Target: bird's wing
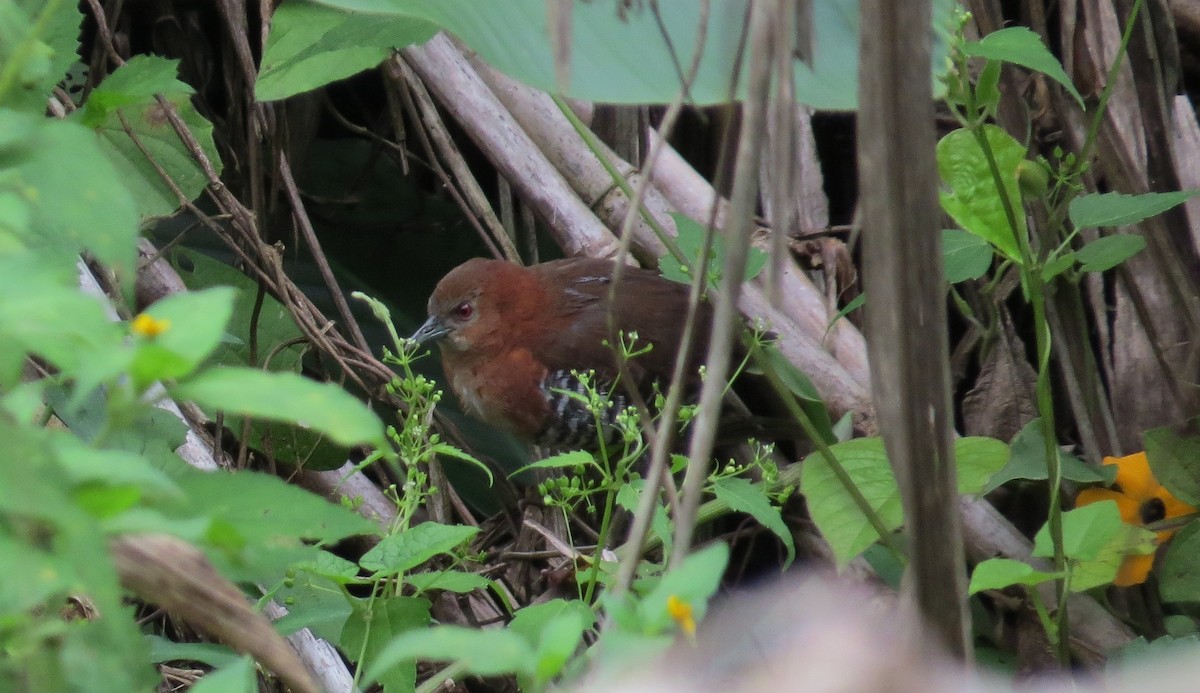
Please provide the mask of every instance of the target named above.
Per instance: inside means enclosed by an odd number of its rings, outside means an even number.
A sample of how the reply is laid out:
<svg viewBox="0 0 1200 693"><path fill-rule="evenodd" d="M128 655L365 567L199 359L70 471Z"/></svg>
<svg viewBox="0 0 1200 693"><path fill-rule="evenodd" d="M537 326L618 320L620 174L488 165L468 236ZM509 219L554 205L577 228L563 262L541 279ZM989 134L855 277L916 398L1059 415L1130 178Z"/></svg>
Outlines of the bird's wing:
<svg viewBox="0 0 1200 693"><path fill-rule="evenodd" d="M624 268L614 303L609 300L614 265L611 261L581 258L542 264L551 318L542 339L538 356L552 369L595 369L599 373L612 375L615 371L614 353L604 343L612 339L608 317L611 308L615 318L615 328L627 334L637 332L639 345L651 344L655 347L648 353L637 358L629 367L639 384L648 378L664 381L669 377L686 315L688 295L688 287L663 278L653 271L639 268ZM703 335L707 336L710 308L704 304L700 316ZM692 353L704 353L698 347Z"/></svg>

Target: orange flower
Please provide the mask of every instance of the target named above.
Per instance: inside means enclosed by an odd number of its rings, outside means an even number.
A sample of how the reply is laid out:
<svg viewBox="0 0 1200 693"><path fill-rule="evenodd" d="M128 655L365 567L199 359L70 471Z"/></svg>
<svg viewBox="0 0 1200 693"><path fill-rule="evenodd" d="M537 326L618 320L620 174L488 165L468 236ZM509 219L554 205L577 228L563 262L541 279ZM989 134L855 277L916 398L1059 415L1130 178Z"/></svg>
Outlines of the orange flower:
<svg viewBox="0 0 1200 693"><path fill-rule="evenodd" d="M134 318L131 324L131 331L135 334L151 339L156 337L166 331L170 328L170 321L166 319L158 319L145 313L141 313Z"/></svg>
<svg viewBox="0 0 1200 693"><path fill-rule="evenodd" d="M1140 527L1167 519L1184 516L1196 512L1195 508L1177 499L1154 478L1144 451L1120 458L1104 457L1104 464L1117 466L1115 489L1088 488L1078 493L1074 506L1079 507L1110 499L1116 502L1122 519L1125 523ZM1153 565L1154 557L1152 553L1143 555L1130 555L1125 557L1113 583L1118 586L1129 586L1144 583ZM1175 530L1157 531L1156 544L1163 544L1173 535Z"/></svg>
<svg viewBox="0 0 1200 693"><path fill-rule="evenodd" d="M696 626L693 614L693 610L690 604L675 595L669 595L667 602L667 610L672 619L675 620L680 629L690 638L695 636Z"/></svg>

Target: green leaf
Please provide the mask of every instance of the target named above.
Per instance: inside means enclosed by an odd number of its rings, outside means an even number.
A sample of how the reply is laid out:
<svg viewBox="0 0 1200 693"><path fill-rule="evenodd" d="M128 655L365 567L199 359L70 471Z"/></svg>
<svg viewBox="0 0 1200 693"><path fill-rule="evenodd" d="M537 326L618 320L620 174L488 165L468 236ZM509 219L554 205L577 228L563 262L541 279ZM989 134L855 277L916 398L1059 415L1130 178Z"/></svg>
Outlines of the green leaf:
<svg viewBox="0 0 1200 693"><path fill-rule="evenodd" d="M371 673L363 684L376 680L383 684L385 691L412 691L415 683L416 673L415 662L402 663L398 657L389 661L390 644L409 635L422 635L428 633L430 602L424 599L409 597L394 597L384 600L354 600L355 608L342 633L339 644L342 651L365 654L356 664Z"/></svg>
<svg viewBox="0 0 1200 693"><path fill-rule="evenodd" d="M0 170L13 169L19 189L31 206L34 247L51 249L62 258L72 261L78 250L89 249L101 261L109 264L124 277L133 278L138 218L135 203L121 175L106 158L89 130L75 123L0 109L0 131L25 131L25 137L0 148Z"/></svg>
<svg viewBox="0 0 1200 693"><path fill-rule="evenodd" d="M476 629L453 626L440 626L434 628L406 633L388 643L367 670L366 682L375 681L389 669L402 663L412 663L416 660L452 661L457 663L468 673L483 676L492 676L517 672L530 673L535 663L535 652L522 635L504 629Z"/></svg>
<svg viewBox="0 0 1200 693"><path fill-rule="evenodd" d="M537 646L541 640L548 624L565 613L573 613L579 616L584 623L589 626L595 622L595 613L579 600L565 600L561 598L555 598L543 603L531 605L521 609L516 613L508 627L512 631L523 636L531 646Z"/></svg>
<svg viewBox="0 0 1200 693"><path fill-rule="evenodd" d="M406 571L419 565L437 555L449 552L468 541L478 533L478 528L459 525L445 525L433 522L425 522L402 532L390 535L361 557L360 564L365 569L390 575Z"/></svg>
<svg viewBox="0 0 1200 693"><path fill-rule="evenodd" d="M271 373L249 368L222 367L203 372L171 388L172 395L179 399L193 400L201 405L234 413L290 423L320 431L336 442L346 445L369 444L379 447L386 447L382 424L376 415L350 394L331 383L320 383L289 373Z"/></svg>
<svg viewBox="0 0 1200 693"><path fill-rule="evenodd" d="M1071 222L1077 229L1100 227L1109 227L1131 225L1168 210L1186 201L1197 194L1196 190L1159 193L1151 193L1132 195L1114 192L1110 193L1080 195L1071 201L1068 211Z"/></svg>
<svg viewBox="0 0 1200 693"><path fill-rule="evenodd" d="M1070 268L1076 263L1077 259L1074 252L1065 252L1047 261L1042 269L1042 277L1044 282L1049 282Z"/></svg>
<svg viewBox="0 0 1200 693"><path fill-rule="evenodd" d="M587 451L578 450L556 454L520 468L509 475L509 479L530 469L547 469L574 468L596 464L593 455Z"/></svg>
<svg viewBox="0 0 1200 693"><path fill-rule="evenodd" d="M32 113L41 113L46 109L47 99L54 87L79 59L79 42L83 17L78 5L70 3L19 2L4 3L0 11L0 65L18 67L17 81L9 91L0 97L0 101L5 107ZM24 65L15 65L25 37L32 38ZM39 25L35 36L34 23Z"/></svg>
<svg viewBox="0 0 1200 693"><path fill-rule="evenodd" d="M238 654L226 646L214 643L178 643L157 635L149 634L146 639L150 647L150 662L161 663L175 661L190 661L201 662L215 668L222 668L230 665L240 658Z"/></svg>
<svg viewBox="0 0 1200 693"><path fill-rule="evenodd" d="M977 41L966 42L962 49L966 55L1013 63L1041 73L1060 83L1069 94L1083 107L1083 99L1058 61L1041 40L1040 36L1029 29L1021 26L1013 26L996 31Z"/></svg>
<svg viewBox="0 0 1200 693"><path fill-rule="evenodd" d="M479 589L486 588L492 585L492 581L480 575L450 570L452 571L436 571L424 573L418 573L407 576L404 582L419 593L433 589L463 594Z"/></svg>
<svg viewBox="0 0 1200 693"><path fill-rule="evenodd" d="M1180 500L1192 506L1200 506L1200 419L1192 419L1183 428L1162 427L1147 431L1143 437L1148 462L1155 479Z"/></svg>
<svg viewBox="0 0 1200 693"><path fill-rule="evenodd" d="M218 174L221 170L221 161L213 140L212 125L196 111L191 101L192 88L176 78L179 61L149 56L136 56L104 80L90 97L85 107L73 116L97 132L102 150L139 205L139 213L143 218L169 215L181 206L180 199L155 166L160 166L189 201L198 197L209 182L206 174L172 127L164 106L154 96L161 95L172 105Z"/></svg>
<svg viewBox="0 0 1200 693"><path fill-rule="evenodd" d="M987 485L990 478L1007 465L1011 455L1010 447L1002 441L987 437L964 437L955 441L955 459L957 474L957 486L960 493L975 495L980 494Z"/></svg>
<svg viewBox="0 0 1200 693"><path fill-rule="evenodd" d="M811 516L832 549L838 565L844 565L880 538L823 456L813 452L803 462L800 490L807 499ZM888 530L899 529L903 519L900 493L880 437L851 439L829 447L861 494L873 509ZM959 471L957 484L959 494L975 494L1007 459L1009 451L1002 441L982 437L968 437L955 442L955 456Z"/></svg>
<svg viewBox="0 0 1200 693"><path fill-rule="evenodd" d="M1102 237L1085 245L1074 253L1074 258L1082 265L1081 272L1098 272L1107 270L1118 265L1141 251L1146 245L1146 241L1142 236L1134 234L1117 234Z"/></svg>
<svg viewBox="0 0 1200 693"><path fill-rule="evenodd" d="M1085 560L1094 558L1109 539L1116 534L1123 524L1115 501L1100 501L1063 513L1063 551L1068 559ZM1050 540L1048 524L1036 534L1033 556L1049 557L1054 555L1053 546Z"/></svg>
<svg viewBox="0 0 1200 693"><path fill-rule="evenodd" d="M708 600L716 592L729 560L729 547L721 542L716 542L688 556L680 566L667 573L637 605L637 615L645 633L658 633L673 627L673 621L667 609L668 598L674 596L691 606L694 620L700 624L707 609Z"/></svg>
<svg viewBox="0 0 1200 693"><path fill-rule="evenodd" d="M1200 602L1200 523L1192 522L1176 534L1171 540L1158 575L1160 594L1164 602Z"/></svg>
<svg viewBox="0 0 1200 693"><path fill-rule="evenodd" d="M659 3L654 9L636 4L619 11L607 3L571 3L566 15L571 31L564 37L571 49L565 84L558 83L545 2L541 0L514 0L500 4L468 0L326 0L327 4L351 10L416 17L430 21L455 35L491 65L517 79L545 91L590 101L627 104L670 103L680 92L680 67L689 65L696 50L701 13L699 4L690 2ZM796 99L817 108L852 110L857 105L858 0L829 0L813 4L811 13L813 54L811 63L794 60ZM747 63L743 56L744 25L747 15L747 0L724 0L709 9L697 76L687 85L690 100L700 106L744 98ZM937 2L932 24L935 44L931 64L931 75L944 64L948 52L945 31L952 3Z"/></svg>
<svg viewBox="0 0 1200 693"><path fill-rule="evenodd" d="M877 540L879 536L868 522L829 464L820 453L812 453L803 462L800 490L807 500L810 514L822 535L829 543L838 566L843 566ZM880 438L858 438L829 446L831 450L854 484L889 530L898 529L902 522L902 509L899 491Z"/></svg>
<svg viewBox="0 0 1200 693"><path fill-rule="evenodd" d="M1000 193L983 150L973 133L962 127L946 135L937 145L937 162L939 174L948 189L939 195L943 208L963 229L991 243L1005 256L1018 264L1022 262L1017 238L1009 224ZM997 125L983 125L983 132L993 154L1009 201L1012 205L1018 234L1024 235L1027 231L1018 181L1018 168L1025 159L1026 148Z"/></svg>
<svg viewBox="0 0 1200 693"><path fill-rule="evenodd" d="M143 338L136 351L131 368L135 381L143 386L160 379L176 379L193 372L221 340L233 309L234 289L227 287L220 287L202 291L173 294L155 303L146 310L145 314L168 323L165 330L153 338Z"/></svg>
<svg viewBox="0 0 1200 693"><path fill-rule="evenodd" d="M258 689L254 661L249 657L239 657L235 662L218 670L207 673L189 688L190 693L255 693Z"/></svg>
<svg viewBox="0 0 1200 693"><path fill-rule="evenodd" d="M766 528L773 532L783 543L787 552L787 556L783 565L785 571L795 558L795 545L791 530L783 520L780 509L771 503L762 485L753 483L746 479L735 477L727 477L717 481L715 485L715 497L727 504L731 510L748 514Z"/></svg>
<svg viewBox="0 0 1200 693"><path fill-rule="evenodd" d="M1022 561L1003 558L992 558L978 563L972 573L968 591L969 596L982 591L1006 588L1011 585L1018 585L1034 586L1061 577L1056 573L1049 573L1036 570L1030 565Z"/></svg>
<svg viewBox="0 0 1200 693"><path fill-rule="evenodd" d="M683 264L669 252L659 259L659 272L666 278L682 283L690 284L693 276L691 268L696 267L701 258L707 228L687 216L673 211L670 215L675 223L677 231L676 244L687 260L687 264ZM709 250L705 264L707 285L714 288L719 285L725 262L725 254L724 245L720 234L714 234L712 245ZM758 275L766 266L768 255L760 249L751 247L748 251L743 277L744 282Z"/></svg>
<svg viewBox="0 0 1200 693"><path fill-rule="evenodd" d="M991 248L983 238L958 229L943 229L942 234L942 253L946 282L953 284L982 277L990 267L993 255Z"/></svg>
<svg viewBox="0 0 1200 693"><path fill-rule="evenodd" d="M559 674L577 648L584 632L594 624L596 616L594 612L579 600L554 599L547 602L526 607L517 612L508 629L523 636L527 643L536 649L537 662L534 671L535 679L543 683Z"/></svg>
<svg viewBox="0 0 1200 693"><path fill-rule="evenodd" d="M989 493L1004 484L1015 479L1040 480L1047 479L1047 467L1042 434L1039 419L1033 419L1014 437L1011 447L1011 456L1007 464L992 476L981 493ZM1097 469L1086 464L1080 459L1059 450L1059 457L1063 478L1082 483L1111 483L1115 477L1115 467L1108 467Z"/></svg>
<svg viewBox="0 0 1200 693"><path fill-rule="evenodd" d="M271 26L255 89L256 98L260 101L278 100L307 91L377 66L395 50L427 41L439 28L420 17L353 13L309 2L291 2L280 6L271 17Z"/></svg>

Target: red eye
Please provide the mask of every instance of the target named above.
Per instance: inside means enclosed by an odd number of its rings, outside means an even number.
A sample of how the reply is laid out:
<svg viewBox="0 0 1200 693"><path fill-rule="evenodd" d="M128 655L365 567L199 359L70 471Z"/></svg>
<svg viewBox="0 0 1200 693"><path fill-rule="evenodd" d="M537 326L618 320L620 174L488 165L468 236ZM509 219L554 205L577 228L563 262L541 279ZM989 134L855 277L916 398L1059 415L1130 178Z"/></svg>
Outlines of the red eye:
<svg viewBox="0 0 1200 693"><path fill-rule="evenodd" d="M465 302L457 306L454 311L457 318L461 320L468 320L473 314L474 310L472 304Z"/></svg>

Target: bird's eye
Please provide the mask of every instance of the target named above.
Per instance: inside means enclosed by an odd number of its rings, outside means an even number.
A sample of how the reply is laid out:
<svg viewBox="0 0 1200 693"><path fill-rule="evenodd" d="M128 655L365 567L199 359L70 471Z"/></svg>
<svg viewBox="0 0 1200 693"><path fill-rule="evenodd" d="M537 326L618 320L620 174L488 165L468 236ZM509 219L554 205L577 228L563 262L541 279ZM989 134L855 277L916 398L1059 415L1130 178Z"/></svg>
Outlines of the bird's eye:
<svg viewBox="0 0 1200 693"><path fill-rule="evenodd" d="M470 302L463 302L456 307L454 311L455 316L460 320L467 320L473 315L474 309Z"/></svg>

